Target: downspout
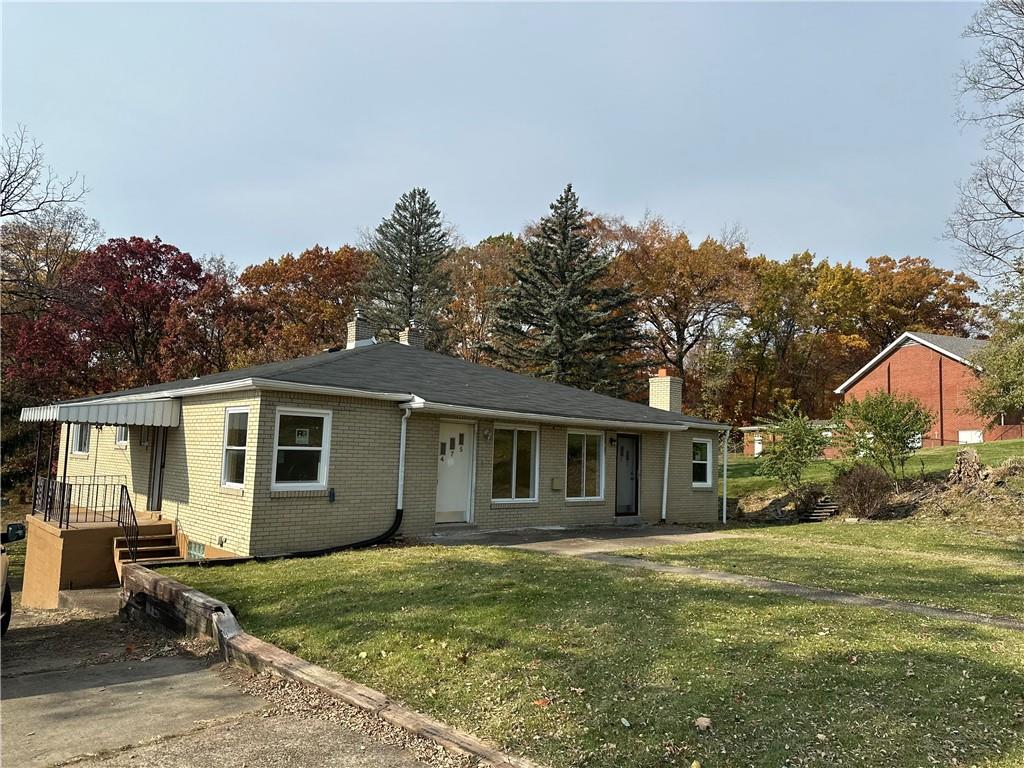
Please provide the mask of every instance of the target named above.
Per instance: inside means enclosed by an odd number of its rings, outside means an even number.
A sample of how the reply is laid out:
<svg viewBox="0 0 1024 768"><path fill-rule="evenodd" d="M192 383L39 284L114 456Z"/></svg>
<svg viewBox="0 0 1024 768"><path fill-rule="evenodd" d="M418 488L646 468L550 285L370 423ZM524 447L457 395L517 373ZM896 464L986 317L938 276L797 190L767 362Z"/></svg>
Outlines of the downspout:
<svg viewBox="0 0 1024 768"><path fill-rule="evenodd" d="M661 514L660 518L663 523L667 520L667 504L670 456L670 452L671 432L667 430L666 435L663 472L663 482L661 506Z"/></svg>
<svg viewBox="0 0 1024 768"><path fill-rule="evenodd" d="M724 432L723 457L722 499L722 504L721 521L723 525L727 524L727 506L728 466L729 444L731 428L726 428Z"/></svg>
<svg viewBox="0 0 1024 768"><path fill-rule="evenodd" d="M249 560L263 561L320 556L348 550L367 548L385 543L397 534L403 519L405 462L407 435L407 424L411 411L405 407L401 421L397 495L395 515L389 528L379 535L357 542L320 549L267 556L257 556L249 558L225 558L223 563L228 564ZM202 565L214 565L219 564L217 560L199 561Z"/></svg>

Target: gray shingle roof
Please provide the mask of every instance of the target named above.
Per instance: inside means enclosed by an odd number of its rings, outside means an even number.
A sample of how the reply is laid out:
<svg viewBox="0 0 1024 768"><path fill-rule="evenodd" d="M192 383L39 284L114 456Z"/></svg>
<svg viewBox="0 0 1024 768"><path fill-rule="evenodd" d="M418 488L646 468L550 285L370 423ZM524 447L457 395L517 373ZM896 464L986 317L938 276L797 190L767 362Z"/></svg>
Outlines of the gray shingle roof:
<svg viewBox="0 0 1024 768"><path fill-rule="evenodd" d="M429 402L457 406L601 421L619 421L656 425L689 424L725 425L530 377L399 344L379 343L355 348L144 387L82 399L87 400L132 394L157 393L189 387L222 383L251 378L258 378L297 384L343 387L370 392L415 395Z"/></svg>
<svg viewBox="0 0 1024 768"><path fill-rule="evenodd" d="M968 360L974 353L987 344L985 340L957 337L928 333L924 333L913 331L913 335L922 339L952 355Z"/></svg>

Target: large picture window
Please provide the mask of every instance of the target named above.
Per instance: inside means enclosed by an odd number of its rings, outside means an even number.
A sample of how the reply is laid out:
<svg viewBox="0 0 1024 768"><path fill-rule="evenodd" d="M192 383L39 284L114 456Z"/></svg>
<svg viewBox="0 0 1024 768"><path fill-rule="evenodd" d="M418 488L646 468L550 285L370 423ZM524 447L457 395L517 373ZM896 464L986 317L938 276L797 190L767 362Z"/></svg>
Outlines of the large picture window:
<svg viewBox="0 0 1024 768"><path fill-rule="evenodd" d="M277 410L276 419L274 454L274 466L272 488L276 490L318 490L326 488L331 428L331 416L329 411L281 408Z"/></svg>
<svg viewBox="0 0 1024 768"><path fill-rule="evenodd" d="M590 432L569 432L567 438L566 469L566 496L568 500L599 500L603 498L604 474L604 437L602 433Z"/></svg>
<svg viewBox="0 0 1024 768"><path fill-rule="evenodd" d="M246 453L248 424L248 408L227 408L225 414L224 449L222 467L222 484L231 487L242 487L244 483L244 477Z"/></svg>
<svg viewBox="0 0 1024 768"><path fill-rule="evenodd" d="M711 454L712 440L696 438L693 441L692 476L692 483L694 487L710 487L712 483L712 465Z"/></svg>
<svg viewBox="0 0 1024 768"><path fill-rule="evenodd" d="M494 431L494 447L492 469L492 500L501 502L522 501L535 501L537 497L537 431L532 429L497 427Z"/></svg>
<svg viewBox="0 0 1024 768"><path fill-rule="evenodd" d="M88 454L90 446L90 438L91 430L88 424L76 423L71 426L71 452L74 454Z"/></svg>

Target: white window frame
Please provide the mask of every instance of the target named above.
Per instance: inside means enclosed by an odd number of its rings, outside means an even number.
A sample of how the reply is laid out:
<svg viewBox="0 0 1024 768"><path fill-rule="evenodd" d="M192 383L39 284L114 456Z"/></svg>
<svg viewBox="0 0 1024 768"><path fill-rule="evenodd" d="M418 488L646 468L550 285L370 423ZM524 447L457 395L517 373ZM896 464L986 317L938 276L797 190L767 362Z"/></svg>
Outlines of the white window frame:
<svg viewBox="0 0 1024 768"><path fill-rule="evenodd" d="M606 461L605 432L593 430L572 429L566 431L565 456L565 501L572 502L603 501L605 493L605 465ZM599 463L600 472L599 481L599 496L569 496L568 481L568 443L570 435L597 435L599 439L600 452ZM586 486L586 441L584 437L583 469L581 489L585 492Z"/></svg>
<svg viewBox="0 0 1024 768"><path fill-rule="evenodd" d="M129 430L127 425L116 425L114 432L114 442L116 447L125 448L129 445ZM124 438L121 440L121 430L124 430Z"/></svg>
<svg viewBox="0 0 1024 768"><path fill-rule="evenodd" d="M692 444L702 443L707 445L707 462L698 462L693 458L691 446L691 479L692 487L697 488L712 488L714 480L713 461L714 456L713 445L713 440L709 438L692 438ZM693 480L693 473L692 469L695 464L707 464L707 481L702 483Z"/></svg>
<svg viewBox="0 0 1024 768"><path fill-rule="evenodd" d="M91 425L80 423L73 423L71 427L70 451L72 455L84 456L89 454L91 446ZM84 450L80 450L79 445L83 431L85 435L85 446Z"/></svg>
<svg viewBox="0 0 1024 768"><path fill-rule="evenodd" d="M248 436L250 425L247 417L246 438L246 444L242 446L228 446L228 439L229 421L232 414L244 413L248 416L251 410L246 406L224 408L224 425L222 445L222 462L221 483L222 487L233 488L244 488L245 474L245 466L248 456ZM227 464L227 450L242 450L244 454L243 461L243 482L239 483L228 481L226 476Z"/></svg>
<svg viewBox="0 0 1024 768"><path fill-rule="evenodd" d="M329 466L332 418L331 410L325 410L291 407L278 407L275 412L275 425L272 460L271 491L293 491L326 490ZM291 415L320 417L324 418L323 435L323 442L320 448L321 452L321 458L319 475L316 482L289 481L277 482L276 477L277 460L279 449L279 436L281 415ZM313 450L310 448L284 447L283 450Z"/></svg>
<svg viewBox="0 0 1024 768"><path fill-rule="evenodd" d="M539 428L535 426L502 423L494 425L492 431L491 481L492 487L492 503L499 504L518 504L537 503L539 499L540 438ZM513 430L513 449L512 453L513 465L511 488L513 494L515 494L516 484L516 474L518 458L518 431L528 431L533 433L534 448L531 497L498 498L493 496L494 480L494 467L493 446L498 430Z"/></svg>

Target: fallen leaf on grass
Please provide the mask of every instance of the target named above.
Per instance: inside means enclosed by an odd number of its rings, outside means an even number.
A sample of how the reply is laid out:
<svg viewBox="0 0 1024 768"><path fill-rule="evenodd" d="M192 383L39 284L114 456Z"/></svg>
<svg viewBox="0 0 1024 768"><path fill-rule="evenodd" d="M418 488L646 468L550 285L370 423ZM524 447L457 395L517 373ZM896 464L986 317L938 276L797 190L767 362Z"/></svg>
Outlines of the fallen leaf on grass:
<svg viewBox="0 0 1024 768"><path fill-rule="evenodd" d="M701 716L694 720L694 724L699 731L705 731L710 729L712 724L711 719L705 716Z"/></svg>
<svg viewBox="0 0 1024 768"><path fill-rule="evenodd" d="M531 702L536 706L542 708L546 708L551 704L550 699L546 698L541 698Z"/></svg>

